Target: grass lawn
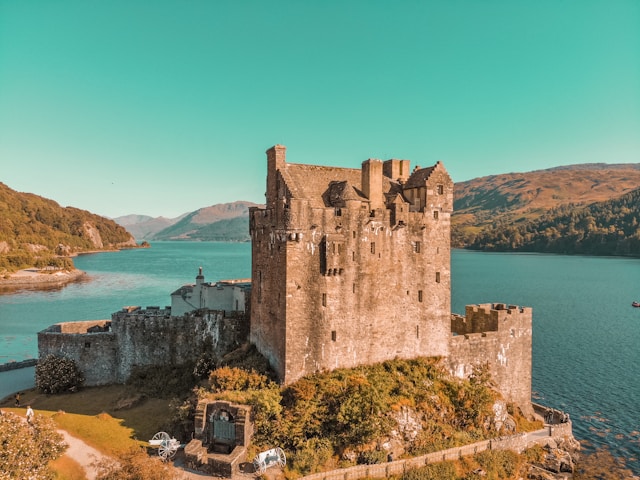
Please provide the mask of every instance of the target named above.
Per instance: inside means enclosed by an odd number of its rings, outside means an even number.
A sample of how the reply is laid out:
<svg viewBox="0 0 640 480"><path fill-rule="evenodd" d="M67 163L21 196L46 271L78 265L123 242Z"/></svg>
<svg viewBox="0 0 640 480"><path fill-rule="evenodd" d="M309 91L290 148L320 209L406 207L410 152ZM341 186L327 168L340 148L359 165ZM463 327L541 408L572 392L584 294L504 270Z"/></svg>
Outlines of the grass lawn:
<svg viewBox="0 0 640 480"><path fill-rule="evenodd" d="M88 444L108 454L122 447L129 446L137 440L146 442L157 432L162 430L170 414L169 399L148 398L134 403L128 408L121 407L134 397L129 388L121 385L110 386L85 388L75 393L55 395L47 395L39 393L34 389L21 392L21 408L12 408L14 400L10 398L0 405L4 409L13 411L24 416L27 405L31 405L36 413L52 415L58 425L73 435L84 440Z"/></svg>

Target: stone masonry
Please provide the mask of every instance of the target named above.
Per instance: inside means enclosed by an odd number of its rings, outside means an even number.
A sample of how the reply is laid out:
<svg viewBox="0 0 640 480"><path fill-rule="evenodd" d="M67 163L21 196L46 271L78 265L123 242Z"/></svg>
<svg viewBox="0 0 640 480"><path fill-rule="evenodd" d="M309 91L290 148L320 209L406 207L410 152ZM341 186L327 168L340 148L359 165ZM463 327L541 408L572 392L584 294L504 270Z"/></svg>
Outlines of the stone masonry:
<svg viewBox="0 0 640 480"><path fill-rule="evenodd" d="M454 375L467 378L477 364L488 364L498 388L508 401L514 401L529 411L531 388L531 309L496 304L467 307L466 316L450 315L450 218L453 207L453 183L442 163L411 170L409 160L366 160L359 169L352 169L287 163L285 146L277 145L267 150L266 206L250 208L250 231L252 239L252 283L250 340L269 361L283 383L290 383L309 373L377 362L395 358L410 358L420 356L441 356Z"/></svg>
<svg viewBox="0 0 640 480"><path fill-rule="evenodd" d="M450 331L450 217L453 206L453 182L442 164L410 170L409 161L368 159L359 170L286 163L284 146L277 145L266 152L268 162L266 208L250 208L253 285L250 339L269 360L283 382L287 384L313 372L377 362L398 357L448 356Z"/></svg>

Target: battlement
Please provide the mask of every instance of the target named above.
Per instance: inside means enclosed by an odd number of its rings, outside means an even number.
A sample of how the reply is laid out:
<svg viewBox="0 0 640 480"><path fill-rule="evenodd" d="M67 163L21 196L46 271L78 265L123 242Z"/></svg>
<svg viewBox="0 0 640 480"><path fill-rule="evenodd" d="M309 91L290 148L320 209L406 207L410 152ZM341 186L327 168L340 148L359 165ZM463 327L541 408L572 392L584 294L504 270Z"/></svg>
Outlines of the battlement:
<svg viewBox="0 0 640 480"><path fill-rule="evenodd" d="M531 307L522 307L500 303L467 305L464 316L452 314L451 321L450 356L448 360L451 373L461 378L469 377L477 365L485 364L489 366L494 381L507 401L515 402L525 411L530 402L531 394L531 363L532 311Z"/></svg>
<svg viewBox="0 0 640 480"><path fill-rule="evenodd" d="M119 311L112 314L112 321L127 319L156 318L161 317L167 318L171 316L171 307L167 305L164 309L157 306L148 306L144 309L138 306L125 306Z"/></svg>
<svg viewBox="0 0 640 480"><path fill-rule="evenodd" d="M528 325L530 327L532 320L532 307L523 307L501 303L486 303L488 304L467 305L465 309L465 315L463 316L456 314L451 314L451 330L454 335L466 335L479 333L496 332L503 329L508 329L516 327L522 328Z"/></svg>

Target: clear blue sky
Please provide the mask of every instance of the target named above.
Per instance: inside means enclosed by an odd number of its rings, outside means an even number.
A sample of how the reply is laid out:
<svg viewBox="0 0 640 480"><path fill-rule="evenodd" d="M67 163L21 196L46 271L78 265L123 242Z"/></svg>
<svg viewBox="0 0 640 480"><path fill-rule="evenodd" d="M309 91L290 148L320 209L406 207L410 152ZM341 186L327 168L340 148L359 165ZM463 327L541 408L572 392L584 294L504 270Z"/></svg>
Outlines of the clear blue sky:
<svg viewBox="0 0 640 480"><path fill-rule="evenodd" d="M441 159L456 182L487 175L587 162L640 162L640 2L636 0L466 0L417 1L335 0L312 1L133 0L0 0L0 181L16 190L35 193L68 205L113 217L133 213L172 217L209 205L240 200L264 202L267 147L286 144L288 162L357 167L368 158L403 158L425 167Z"/></svg>

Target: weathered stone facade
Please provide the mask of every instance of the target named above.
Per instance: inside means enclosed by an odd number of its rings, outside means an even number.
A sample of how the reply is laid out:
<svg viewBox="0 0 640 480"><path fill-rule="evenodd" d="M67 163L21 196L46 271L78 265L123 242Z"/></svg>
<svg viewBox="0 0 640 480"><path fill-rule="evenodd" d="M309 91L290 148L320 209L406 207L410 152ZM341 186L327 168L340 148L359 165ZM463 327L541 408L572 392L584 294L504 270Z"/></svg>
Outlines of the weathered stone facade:
<svg viewBox="0 0 640 480"><path fill-rule="evenodd" d="M453 207L453 182L440 161L432 167L411 169L409 160L366 160L360 170L287 163L285 146L277 145L267 151L266 206L250 208L253 288L250 340L267 357L283 383L290 383L309 373L383 361L388 359L424 356L442 356L453 374L466 378L477 364L488 364L499 388L507 400L516 402L529 411L531 391L531 309L496 304L467 307L466 317L450 314L450 218Z"/></svg>
<svg viewBox="0 0 640 480"><path fill-rule="evenodd" d="M60 355L73 359L85 374L85 385L91 386L125 382L135 366L181 364L195 360L206 350L210 349L222 355L236 348L246 341L248 333L248 319L241 314L226 317L223 311L201 310L180 316L171 316L171 309L126 307L112 315L111 320L60 323L38 333L39 358L44 358L49 354Z"/></svg>
<svg viewBox="0 0 640 480"><path fill-rule="evenodd" d="M492 378L505 398L519 405L525 413L532 413L529 405L531 401L532 341L532 309L502 304L467 305L465 316L453 315L451 325L453 334L451 341L448 362L450 370L459 377L466 378L472 373L473 367L479 364L488 364L491 370Z"/></svg>
<svg viewBox="0 0 640 480"><path fill-rule="evenodd" d="M284 146L277 145L267 151L268 162L266 208L250 208L253 283L251 333L250 339L269 360L283 382L288 383L313 372L376 362L397 357L447 356L449 352L450 322L450 216L453 206L453 182L441 163L410 172L407 160L366 160L361 170L286 163Z"/></svg>

